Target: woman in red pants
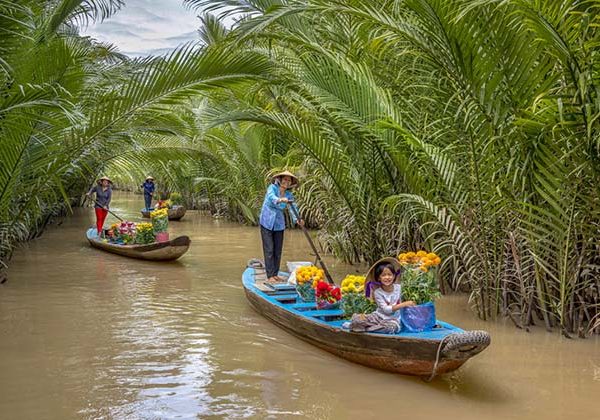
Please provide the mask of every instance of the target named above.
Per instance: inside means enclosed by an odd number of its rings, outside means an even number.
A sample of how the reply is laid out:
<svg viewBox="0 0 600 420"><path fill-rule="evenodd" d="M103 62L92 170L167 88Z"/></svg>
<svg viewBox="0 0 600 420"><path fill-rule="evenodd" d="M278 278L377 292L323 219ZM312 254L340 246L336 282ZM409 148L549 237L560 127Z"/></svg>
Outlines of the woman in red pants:
<svg viewBox="0 0 600 420"><path fill-rule="evenodd" d="M103 229L104 222L107 216L112 194L112 188L111 190L112 181L107 177L101 177L98 181L96 186L91 188L86 195L90 198L92 193L96 193L95 205L96 221L98 236L101 236Z"/></svg>

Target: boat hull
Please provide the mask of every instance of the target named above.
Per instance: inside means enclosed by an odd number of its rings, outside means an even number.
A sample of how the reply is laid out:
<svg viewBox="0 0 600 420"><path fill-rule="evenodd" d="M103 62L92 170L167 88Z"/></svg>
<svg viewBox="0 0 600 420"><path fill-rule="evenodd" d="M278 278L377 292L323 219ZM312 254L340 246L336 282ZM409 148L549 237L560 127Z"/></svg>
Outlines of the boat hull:
<svg viewBox="0 0 600 420"><path fill-rule="evenodd" d="M177 259L188 251L191 241L188 236L181 236L167 242L147 244L148 245L117 245L108 243L98 239L96 235L95 228L91 228L86 235L89 242L92 247L115 254L127 257L151 261L171 261Z"/></svg>
<svg viewBox="0 0 600 420"><path fill-rule="evenodd" d="M186 208L183 206L176 206L168 210L168 219L172 221L176 221L180 220L184 216L186 212ZM141 212L143 217L146 218L150 218L150 212L153 210L142 209Z"/></svg>
<svg viewBox="0 0 600 420"><path fill-rule="evenodd" d="M311 319L298 311L291 310L284 304L280 305L256 289L246 286L248 282L244 281L246 297L255 310L278 326L299 338L324 350L350 361L370 367L401 374L419 376L428 378L455 370L464 364L469 358L483 350L489 343L489 335L487 335L487 342L477 346L462 346L467 350L456 352L450 358L442 351L451 334L457 337L466 332L447 323L437 322L445 325L443 334L441 330L431 333L419 333L394 335L388 334L349 332L337 324L329 322L325 319Z"/></svg>

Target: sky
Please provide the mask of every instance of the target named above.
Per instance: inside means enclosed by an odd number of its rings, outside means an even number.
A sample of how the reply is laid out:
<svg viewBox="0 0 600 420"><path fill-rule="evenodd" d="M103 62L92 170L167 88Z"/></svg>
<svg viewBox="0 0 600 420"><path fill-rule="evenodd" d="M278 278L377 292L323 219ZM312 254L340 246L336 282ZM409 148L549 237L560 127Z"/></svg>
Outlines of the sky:
<svg viewBox="0 0 600 420"><path fill-rule="evenodd" d="M113 16L103 22L94 24L82 30L82 34L90 36L100 41L112 43L118 47L119 51L132 57L143 56L151 54L156 55L164 54L180 44L199 39L198 32L200 21L197 17L200 12L183 6L182 0L126 0L123 8Z"/></svg>

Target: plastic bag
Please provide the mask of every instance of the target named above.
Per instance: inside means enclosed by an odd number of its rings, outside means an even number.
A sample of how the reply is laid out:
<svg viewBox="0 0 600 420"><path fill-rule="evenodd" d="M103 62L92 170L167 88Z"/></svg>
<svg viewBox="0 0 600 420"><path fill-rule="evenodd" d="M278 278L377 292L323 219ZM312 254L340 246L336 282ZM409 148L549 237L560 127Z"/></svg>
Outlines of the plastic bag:
<svg viewBox="0 0 600 420"><path fill-rule="evenodd" d="M402 331L417 332L429 331L435 326L436 322L435 305L431 302L427 302L427 303L410 307L405 307L401 309L401 313Z"/></svg>
<svg viewBox="0 0 600 420"><path fill-rule="evenodd" d="M312 283L308 282L305 283L301 285L296 285L296 289L301 299L305 302L314 302L315 300L315 290L312 286Z"/></svg>

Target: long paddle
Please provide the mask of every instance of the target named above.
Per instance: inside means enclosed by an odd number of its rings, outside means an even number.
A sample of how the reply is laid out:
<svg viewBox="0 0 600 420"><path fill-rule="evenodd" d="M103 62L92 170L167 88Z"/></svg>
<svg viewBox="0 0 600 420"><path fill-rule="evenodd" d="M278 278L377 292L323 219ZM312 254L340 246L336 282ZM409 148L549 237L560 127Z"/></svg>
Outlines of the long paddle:
<svg viewBox="0 0 600 420"><path fill-rule="evenodd" d="M112 215L118 219L122 222L125 220L123 219L110 210L107 209L108 212ZM94 203L98 205L102 208L105 208L96 200L91 198L90 196L86 195L86 199L91 199L89 200L94 201Z"/></svg>
<svg viewBox="0 0 600 420"><path fill-rule="evenodd" d="M335 284L324 262L321 258L313 241L308 231L304 225L300 225L304 234L308 241L308 242L316 256L316 257L322 268L324 272L328 282L333 285ZM291 199L288 203L288 208L294 215L297 221L302 220L297 210L293 205L293 201Z"/></svg>

